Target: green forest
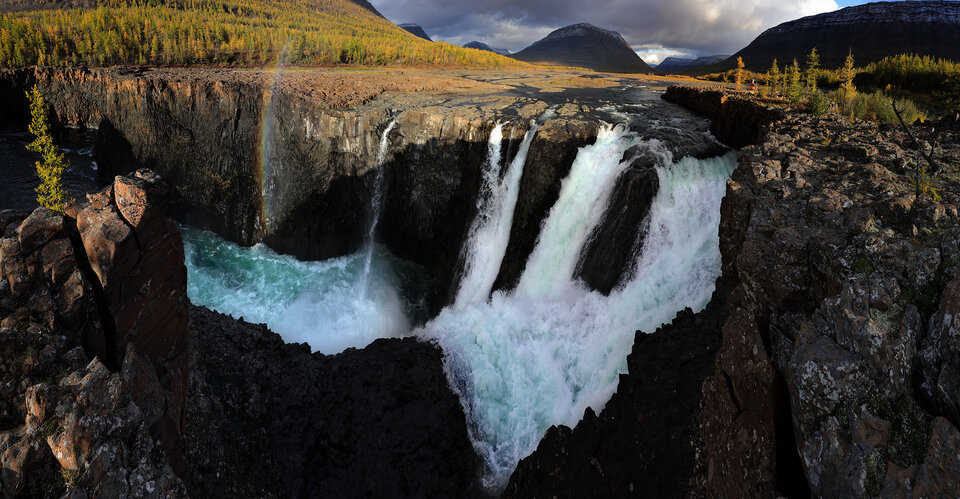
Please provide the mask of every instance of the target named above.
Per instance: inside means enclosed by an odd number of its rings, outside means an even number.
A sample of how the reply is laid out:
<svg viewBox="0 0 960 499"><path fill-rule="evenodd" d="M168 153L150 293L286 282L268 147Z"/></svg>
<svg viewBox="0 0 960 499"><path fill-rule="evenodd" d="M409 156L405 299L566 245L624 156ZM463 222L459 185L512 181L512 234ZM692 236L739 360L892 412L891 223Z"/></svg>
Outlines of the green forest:
<svg viewBox="0 0 960 499"><path fill-rule="evenodd" d="M311 65L350 64L372 66L393 65L425 65L483 67L519 66L523 63L492 53L419 39L373 13L347 0L101 0L96 8L76 8L0 14L0 66L19 67L34 65L58 66L135 64L140 65L262 65L276 63Z"/></svg>

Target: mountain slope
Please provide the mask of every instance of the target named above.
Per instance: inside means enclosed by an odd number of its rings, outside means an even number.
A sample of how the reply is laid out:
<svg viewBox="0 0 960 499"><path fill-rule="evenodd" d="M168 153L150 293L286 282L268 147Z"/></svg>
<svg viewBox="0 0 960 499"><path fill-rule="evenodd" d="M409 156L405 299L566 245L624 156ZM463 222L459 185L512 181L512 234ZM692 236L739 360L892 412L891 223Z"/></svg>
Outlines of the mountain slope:
<svg viewBox="0 0 960 499"><path fill-rule="evenodd" d="M13 4L25 0L0 0L10 12L0 16L0 67L18 67L32 65L73 66L79 65L100 66L123 64L150 65L250 65L285 64L318 65L356 64L373 66L395 64L488 67L516 66L522 63L491 53L473 51L445 43L432 43L416 38L384 18L364 0L156 0L152 3L139 0L99 0L96 9L84 7L83 0L61 0L57 3L44 3L44 9L13 11Z"/></svg>
<svg viewBox="0 0 960 499"><path fill-rule="evenodd" d="M431 42L433 41L425 31L419 25L410 23L400 24L398 26L408 32L420 38Z"/></svg>
<svg viewBox="0 0 960 499"><path fill-rule="evenodd" d="M729 55L712 55L693 58L668 57L655 67L656 71L668 73L695 69L720 62L729 58Z"/></svg>
<svg viewBox="0 0 960 499"><path fill-rule="evenodd" d="M607 72L640 73L653 73L652 69L636 54L619 33L583 23L569 26L554 31L544 38L512 56L516 59L527 62L582 67Z"/></svg>
<svg viewBox="0 0 960 499"><path fill-rule="evenodd" d="M493 52L501 55L508 56L512 53L509 50L505 49L494 48L482 42L476 41L472 41L463 45L464 47L469 48L486 51Z"/></svg>
<svg viewBox="0 0 960 499"><path fill-rule="evenodd" d="M724 70L734 68L736 57L742 57L748 69L766 71L776 57L781 64L797 59L802 63L806 54L815 46L820 54L821 66L829 68L840 67L851 49L858 65L877 61L885 57L905 53L913 53L960 61L960 1L900 1L896 2L879 2L841 9L834 12L806 17L781 24L764 32L745 48L723 63L703 69L708 70Z"/></svg>

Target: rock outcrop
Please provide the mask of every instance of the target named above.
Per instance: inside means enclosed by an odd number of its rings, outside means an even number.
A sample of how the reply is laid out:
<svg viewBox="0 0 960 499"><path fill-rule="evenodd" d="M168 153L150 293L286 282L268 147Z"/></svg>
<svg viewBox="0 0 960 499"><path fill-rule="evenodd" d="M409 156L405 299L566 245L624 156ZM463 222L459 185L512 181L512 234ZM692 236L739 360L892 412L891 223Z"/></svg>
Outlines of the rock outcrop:
<svg viewBox="0 0 960 499"><path fill-rule="evenodd" d="M443 372L440 349L413 338L378 340L362 350L350 349L333 357L310 353L308 345L285 344L279 336L260 325L253 325L197 307L191 309L192 345L190 393L187 420L187 489L196 497L462 497L479 496L479 461L467 436L466 419L457 397L450 389Z"/></svg>
<svg viewBox="0 0 960 499"><path fill-rule="evenodd" d="M68 208L66 216L40 207L29 215L3 211L0 247L0 342L5 350L2 372L4 390L0 418L0 485L5 495L54 495L98 492L110 496L138 496L147 491L172 497L186 492L178 474L184 471L183 429L188 374L186 273L178 230L165 219L162 184L151 171L141 171L132 177L118 177L113 186Z"/></svg>
<svg viewBox="0 0 960 499"><path fill-rule="evenodd" d="M719 90L685 86L671 85L662 97L666 101L680 104L691 110L711 118L710 130L719 141L733 148L738 148L757 143L761 138L766 126L773 122L783 118L783 112L756 103L746 95L740 96Z"/></svg>
<svg viewBox="0 0 960 499"><path fill-rule="evenodd" d="M951 171L932 181L940 196L916 196L915 167L923 161L901 129L793 114L769 126L758 144L742 150L722 208L721 243L723 278L732 290L715 374L704 383L701 429L704 440L700 455L701 487L720 497L800 493L806 485L814 496L898 496L908 492L957 490L960 485L942 473L960 464L952 449L958 421L938 388L950 385L951 348L943 342L956 289L949 284L957 272L956 247L960 234L957 212L960 195L953 177L960 154L955 137L928 129L915 130Z"/></svg>

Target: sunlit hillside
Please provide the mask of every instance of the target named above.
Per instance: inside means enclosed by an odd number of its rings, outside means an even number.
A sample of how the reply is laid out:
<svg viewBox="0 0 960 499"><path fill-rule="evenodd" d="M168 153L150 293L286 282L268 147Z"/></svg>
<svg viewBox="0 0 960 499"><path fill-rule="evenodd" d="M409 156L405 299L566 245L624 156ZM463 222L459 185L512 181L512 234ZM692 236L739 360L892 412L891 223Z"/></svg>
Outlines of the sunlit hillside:
<svg viewBox="0 0 960 499"><path fill-rule="evenodd" d="M50 9L0 14L0 66L17 67L37 64L54 66L136 64L181 65L261 65L280 61L291 64L318 65L345 64L373 65L516 66L523 63L489 52L421 40L374 13L348 0L150 0L142 2L105 0L98 2L97 7Z"/></svg>

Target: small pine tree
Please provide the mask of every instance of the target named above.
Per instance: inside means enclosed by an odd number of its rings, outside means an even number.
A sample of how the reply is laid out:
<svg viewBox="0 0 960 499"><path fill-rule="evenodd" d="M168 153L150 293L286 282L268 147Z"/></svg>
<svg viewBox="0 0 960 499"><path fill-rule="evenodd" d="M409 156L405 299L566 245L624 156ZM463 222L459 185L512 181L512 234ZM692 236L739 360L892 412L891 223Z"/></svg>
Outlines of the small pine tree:
<svg viewBox="0 0 960 499"><path fill-rule="evenodd" d="M777 59L775 58L770 69L768 70L767 75L767 84L771 91L772 95L779 95L781 73L779 68Z"/></svg>
<svg viewBox="0 0 960 499"><path fill-rule="evenodd" d="M37 194L37 200L40 205L60 213L64 212L66 204L73 201L64 187L62 181L64 171L69 167L69 163L58 149L54 143L47 117L47 106L36 85L27 94L30 104L32 120L29 126L29 130L35 137L34 141L26 146L28 150L42 154L42 161L36 162L36 170L41 182L35 190Z"/></svg>
<svg viewBox="0 0 960 499"><path fill-rule="evenodd" d="M815 47L814 47L808 55L806 62L806 82L807 90L814 93L817 89L817 79L819 75L819 55Z"/></svg>
<svg viewBox="0 0 960 499"><path fill-rule="evenodd" d="M742 57L738 57L737 62L737 67L735 73L735 87L738 91L742 89L744 64Z"/></svg>
<svg viewBox="0 0 960 499"><path fill-rule="evenodd" d="M790 102L795 104L799 102L803 95L803 89L801 81L801 71L798 63L795 58L793 64L787 68L786 79L786 95Z"/></svg>
<svg viewBox="0 0 960 499"><path fill-rule="evenodd" d="M852 52L851 50L847 57L844 65L841 71L841 89L844 108L844 112L846 112L850 102L856 96L856 88L854 84L854 80L856 73Z"/></svg>

